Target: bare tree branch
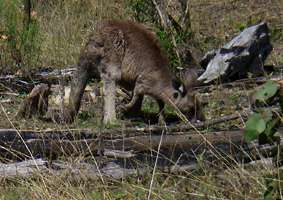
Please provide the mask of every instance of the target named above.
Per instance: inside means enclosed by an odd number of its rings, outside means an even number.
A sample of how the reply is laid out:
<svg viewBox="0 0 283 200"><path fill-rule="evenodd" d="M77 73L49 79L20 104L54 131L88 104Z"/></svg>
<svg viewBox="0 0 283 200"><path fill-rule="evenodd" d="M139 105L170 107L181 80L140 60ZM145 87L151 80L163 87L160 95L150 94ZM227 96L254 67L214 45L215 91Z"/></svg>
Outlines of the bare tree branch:
<svg viewBox="0 0 283 200"><path fill-rule="evenodd" d="M165 2L164 0L152 0L153 4L154 4L157 11L159 15L161 23L165 30L170 34L175 51L176 54L178 59L179 63L181 63L181 57L177 47L177 43L173 33L171 21L170 21L168 13L167 14Z"/></svg>
<svg viewBox="0 0 283 200"><path fill-rule="evenodd" d="M191 30L191 26L190 13L190 0L187 0L186 4L186 8L184 13L183 14L181 21L181 25L182 25L184 31L187 32L190 28Z"/></svg>

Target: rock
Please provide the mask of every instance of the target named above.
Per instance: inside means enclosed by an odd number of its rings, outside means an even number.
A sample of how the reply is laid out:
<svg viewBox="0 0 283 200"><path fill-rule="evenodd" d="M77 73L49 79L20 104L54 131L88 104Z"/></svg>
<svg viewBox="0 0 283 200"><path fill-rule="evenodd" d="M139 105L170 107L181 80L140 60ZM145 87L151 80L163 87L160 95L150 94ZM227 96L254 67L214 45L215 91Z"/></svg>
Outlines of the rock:
<svg viewBox="0 0 283 200"><path fill-rule="evenodd" d="M237 36L228 43L218 50L214 50L207 53L201 61L201 66L206 67L206 71L197 79L206 83L216 79L221 78L222 81L233 80L241 78L246 77L248 73L256 74L264 72L264 68L263 64L265 60L272 50L272 45L270 44L268 27L266 23L262 22L262 23L255 25L245 29Z"/></svg>

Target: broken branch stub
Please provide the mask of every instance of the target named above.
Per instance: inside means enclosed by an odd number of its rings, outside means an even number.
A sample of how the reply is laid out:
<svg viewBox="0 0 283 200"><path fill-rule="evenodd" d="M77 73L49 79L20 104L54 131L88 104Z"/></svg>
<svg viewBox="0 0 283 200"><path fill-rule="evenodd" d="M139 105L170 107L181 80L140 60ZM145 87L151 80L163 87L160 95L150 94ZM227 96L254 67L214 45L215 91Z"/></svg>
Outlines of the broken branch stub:
<svg viewBox="0 0 283 200"><path fill-rule="evenodd" d="M266 23L262 22L262 23L255 25L245 29L237 36L228 43L218 50L214 50L207 53L201 61L201 65L207 69L197 80L207 83L213 80L220 78L225 81L230 80L246 77L248 73L258 74L264 72L264 68L263 64L265 60L272 50L272 46L269 39L269 31L268 27Z"/></svg>
<svg viewBox="0 0 283 200"><path fill-rule="evenodd" d="M36 86L35 86L22 103L18 112L16 115L17 117L24 118L30 118L34 115L39 114L39 115L43 115L47 112L48 106L48 97L50 93L50 89L49 85L45 84L40 84Z"/></svg>

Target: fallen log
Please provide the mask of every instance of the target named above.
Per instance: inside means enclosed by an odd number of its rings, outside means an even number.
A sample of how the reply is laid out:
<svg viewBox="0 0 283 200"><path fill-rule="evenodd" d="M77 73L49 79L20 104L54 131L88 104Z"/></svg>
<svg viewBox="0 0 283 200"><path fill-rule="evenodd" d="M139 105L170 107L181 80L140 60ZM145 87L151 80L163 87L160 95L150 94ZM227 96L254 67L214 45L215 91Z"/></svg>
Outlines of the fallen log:
<svg viewBox="0 0 283 200"><path fill-rule="evenodd" d="M103 153L105 149L108 151L131 151L138 152L156 149L162 137L162 148L175 148L192 149L197 146L206 146L220 144L230 144L234 143L240 145L243 141L243 133L242 129L237 131L226 131L211 133L200 134L192 132L179 132L172 134L167 133L163 135L153 135L149 134L143 135L138 135L130 137L123 137L111 139L109 138L97 137L94 132L91 137L88 134L84 135L83 131L80 140L77 140L73 137L57 137L51 136L50 138L37 134L33 134L29 132L22 132L15 133L14 137L6 137L0 132L0 145L1 149L0 153L3 155L18 155L20 156L25 155L29 157L31 153L33 156L52 155L52 154L59 155L79 155L96 154L99 152ZM22 139L17 135L21 134ZM13 133L10 129L8 132ZM119 157L118 154L115 155Z"/></svg>
<svg viewBox="0 0 283 200"><path fill-rule="evenodd" d="M0 178L4 178L21 177L27 177L37 173L42 173L43 171L47 171L47 161L40 159L35 159L33 160L28 160L20 162L7 164L0 164Z"/></svg>
<svg viewBox="0 0 283 200"><path fill-rule="evenodd" d="M125 178L129 176L140 176L147 173L151 173L153 167L146 166L146 163L144 166L128 168L114 162L110 161L103 163L99 163L99 166L94 164L86 163L70 163L59 161L55 161L48 164L47 160L39 159L33 159L20 162L5 164L0 164L0 178L4 179L23 178L27 178L31 176L53 175L63 177L70 181L85 180L95 180L102 179L106 178L117 179ZM185 165L181 165L176 164L168 166L161 167L163 168L158 167L162 172L171 173L175 173L186 172L194 170L197 168L197 164Z"/></svg>
<svg viewBox="0 0 283 200"><path fill-rule="evenodd" d="M79 162L71 163L57 160L52 162L48 162L42 159L36 159L26 160L21 162L5 164L0 164L0 178L4 179L23 178L27 178L31 176L42 176L46 175L50 177L50 176L59 176L70 181L87 180L99 180L104 181L105 178L118 179L125 178L129 176L141 176L145 174L152 173L153 166L148 163L143 163L140 165L131 165L131 167L127 167L124 163L120 163L115 161L102 161L97 158L92 158L96 160L95 164L88 163L84 162ZM156 166L159 171L156 173L171 173L176 174L185 172L185 173L193 171L197 169L198 165L194 162L188 164L184 164L176 162L168 165L158 165ZM268 159L262 158L262 159L254 161L249 162L241 166L245 168L250 167L261 166L261 165L273 167L274 166L272 161L269 157Z"/></svg>
<svg viewBox="0 0 283 200"><path fill-rule="evenodd" d="M66 81L71 79L76 71L77 70L75 65L72 66L70 66L64 69L57 69L50 71L42 71L35 74L33 78L39 81L43 82L47 82L50 84L58 83L60 79Z"/></svg>
<svg viewBox="0 0 283 200"><path fill-rule="evenodd" d="M66 81L70 80L73 76L73 75L76 70L77 69L73 67L75 66L70 66L72 67L60 70L56 69L51 71L43 71L33 74L29 74L28 76L18 75L13 75L1 76L0 79L0 86L4 87L7 90L11 92L15 92L16 91L29 93L33 88L36 84L44 83L49 85L54 84L58 84L60 79Z"/></svg>
<svg viewBox="0 0 283 200"><path fill-rule="evenodd" d="M37 148L41 151L49 151L61 155L96 155L99 148L105 156L115 157L116 161L96 164L95 165L86 163L75 165L53 163L47 166L47 162L43 160L30 160L19 163L5 164L0 164L0 177L16 177L21 176L25 177L44 172L50 173L56 175L68 174L72 177L83 178L81 177L94 178L108 177L117 179L132 175L137 175L151 172L154 162L145 157L136 157L138 152L152 151L150 157L153 161L157 155L159 160L157 167L163 171L176 173L189 170L194 170L196 167L196 156L201 154L206 161L218 159L223 159L227 163L226 157L232 157L236 160L247 159L249 161L262 158L262 156L267 157L274 156L274 150L282 147L275 145L269 145L247 144L243 139L243 130L236 130L234 131L223 131L219 132L202 134L192 133L177 133L173 135L168 134L147 136L138 136L121 139L107 140L102 140L88 139L77 141L64 140L60 141L34 139L26 141L26 145L32 151ZM171 156L176 149L180 149L188 155L183 158L178 154L177 159ZM15 152L18 150L23 152L24 146L19 142L10 147ZM156 150L159 145L163 149L167 149L170 154L167 156L163 150L158 155ZM128 160L122 164L116 163L120 158ZM139 165L133 164L137 158L139 161ZM278 130L282 134L283 128ZM38 155L33 153L34 156L44 156ZM129 162L132 164L124 165ZM16 149L20 146L22 149ZM147 167L143 167L146 163Z"/></svg>
<svg viewBox="0 0 283 200"><path fill-rule="evenodd" d="M28 82L24 80L23 81L20 77L14 76L6 76L4 77L0 77L0 87L2 87L7 91L11 92L11 93L16 91L19 92L30 92L34 86L34 85L38 83L39 82Z"/></svg>
<svg viewBox="0 0 283 200"><path fill-rule="evenodd" d="M6 129L4 130L0 130L0 154L4 157L8 155L15 157L16 156L28 158L32 156L44 156L55 155L56 157L60 155L96 155L101 154L107 156L121 158L129 158L134 156L137 152L150 151L155 151L160 143L162 149L181 149L185 151L191 151L197 149L201 150L208 149L224 151L228 154L233 152L237 148L241 148L246 149L249 153L254 148L246 143L243 138L243 130L224 131L200 133L195 131L179 131L171 132L163 128L163 134L144 132L140 129L138 130L134 129L132 134L123 135L123 130L119 130L121 134L118 138L117 133L111 138L111 133L105 136L104 134L107 134L107 129L96 133L94 130L70 130L60 131L56 130L42 131L19 131L11 129ZM283 127L280 127L278 131L283 134ZM264 146L256 145L259 149L262 147L267 148ZM273 151L270 145L267 145L271 148L267 152ZM251 153L256 155L256 152Z"/></svg>
<svg viewBox="0 0 283 200"><path fill-rule="evenodd" d="M244 114L238 113L240 114L234 114L221 117L216 119L203 122L196 123L192 123L187 125L175 125L164 127L165 126L152 125L145 127L127 127L123 128L103 129L77 129L55 130L38 130L40 131L32 130L28 130L6 129L0 129L0 142L10 142L19 140L21 136L24 140L39 139L51 139L64 140L62 139L72 140L93 139L99 137L107 139L112 139L125 137L142 135L147 134L159 134L163 131L166 131L168 133L173 134L176 132L187 132L190 130L203 128L204 129L213 125L221 123L240 118Z"/></svg>
<svg viewBox="0 0 283 200"><path fill-rule="evenodd" d="M213 148L213 145L220 144L236 144L240 145L244 143L243 136L243 130L239 130L235 131L225 131L210 133L203 134L193 133L189 134L184 132L179 132L174 134L154 135L137 136L120 139L108 140L103 140L103 146L108 148L112 148L118 150L129 150L142 151L156 149L161 141L161 147L170 148L192 149L193 148L200 145L209 147Z"/></svg>
<svg viewBox="0 0 283 200"><path fill-rule="evenodd" d="M153 125L146 127L138 127L128 128L116 130L114 129L115 133L111 130L102 130L101 133L103 137L107 137L107 135L111 135L111 138L115 137L117 131L119 135L123 134L124 136L128 136L135 135L140 132L141 133L148 133L155 134L153 133L159 134L163 131L165 131L168 133L182 132L186 132L191 130L204 129L210 126L229 121L237 119L238 119L244 114L238 113L240 114L234 114L221 117L211 120L202 122L194 123L190 123L183 125L176 125L165 127L163 126Z"/></svg>
<svg viewBox="0 0 283 200"><path fill-rule="evenodd" d="M21 139L15 138L9 142L0 142L1 151L0 152L3 155L18 155L20 156L25 155L28 157L32 156L43 156L55 154L56 156L61 155L82 155L97 154L100 152L104 153L106 149L106 155L109 154L109 150L114 151L129 151L138 152L151 150L155 150L158 146L162 138L161 147L165 149L175 148L178 149L185 149L189 150L201 147L206 148L213 149L215 145L241 146L245 144L243 137L243 130L238 130L236 131L223 131L219 132L202 134L190 132L180 132L172 134L156 135L141 135L137 136L112 139L105 139L97 137L92 139L83 139L79 140L54 138L50 139L37 137L37 138L19 140ZM115 155L118 157L119 153Z"/></svg>

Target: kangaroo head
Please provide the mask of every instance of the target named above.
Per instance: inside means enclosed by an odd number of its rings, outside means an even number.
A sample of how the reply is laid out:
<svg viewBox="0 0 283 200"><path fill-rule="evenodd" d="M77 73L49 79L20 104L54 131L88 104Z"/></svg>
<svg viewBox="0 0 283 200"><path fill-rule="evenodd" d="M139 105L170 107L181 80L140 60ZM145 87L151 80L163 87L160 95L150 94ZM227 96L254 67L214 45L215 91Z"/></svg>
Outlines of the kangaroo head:
<svg viewBox="0 0 283 200"><path fill-rule="evenodd" d="M173 102L183 114L190 119L194 118L192 119L204 120L203 111L202 113L201 105L199 100L195 94L192 90L191 87L187 87L182 83L179 81L173 80L172 83L172 85L174 89L173 98Z"/></svg>

